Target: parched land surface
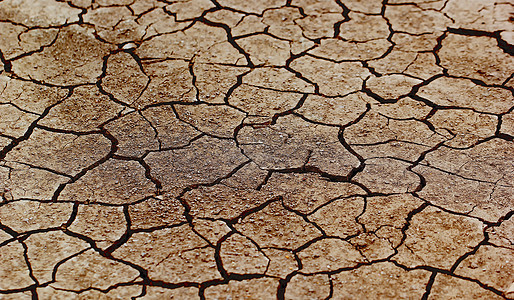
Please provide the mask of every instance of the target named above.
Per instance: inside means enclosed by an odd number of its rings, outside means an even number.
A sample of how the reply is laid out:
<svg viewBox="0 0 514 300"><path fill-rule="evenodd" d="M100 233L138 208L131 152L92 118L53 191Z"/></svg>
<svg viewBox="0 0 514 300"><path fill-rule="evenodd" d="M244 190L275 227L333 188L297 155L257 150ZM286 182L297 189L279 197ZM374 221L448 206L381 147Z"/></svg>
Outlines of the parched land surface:
<svg viewBox="0 0 514 300"><path fill-rule="evenodd" d="M507 0L192 0L174 1L144 0L0 0L0 299L514 299L514 77L514 4Z"/></svg>

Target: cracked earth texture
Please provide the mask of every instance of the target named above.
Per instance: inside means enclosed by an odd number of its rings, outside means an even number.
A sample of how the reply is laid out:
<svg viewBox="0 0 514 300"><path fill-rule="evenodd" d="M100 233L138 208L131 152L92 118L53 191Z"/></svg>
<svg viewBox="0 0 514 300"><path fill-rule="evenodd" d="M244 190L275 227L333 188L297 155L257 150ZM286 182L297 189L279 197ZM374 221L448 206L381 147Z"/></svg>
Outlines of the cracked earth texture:
<svg viewBox="0 0 514 300"><path fill-rule="evenodd" d="M514 299L514 2L494 0L2 0L0 10L0 299Z"/></svg>

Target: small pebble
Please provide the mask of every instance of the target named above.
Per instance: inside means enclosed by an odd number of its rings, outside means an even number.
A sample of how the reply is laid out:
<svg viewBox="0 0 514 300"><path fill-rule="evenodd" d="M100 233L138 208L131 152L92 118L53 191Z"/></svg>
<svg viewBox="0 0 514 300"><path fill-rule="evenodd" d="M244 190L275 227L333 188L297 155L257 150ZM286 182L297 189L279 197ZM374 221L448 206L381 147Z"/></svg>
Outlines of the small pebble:
<svg viewBox="0 0 514 300"><path fill-rule="evenodd" d="M135 43L128 43L124 45L123 44L122 49L126 50L133 49L135 49L137 47Z"/></svg>

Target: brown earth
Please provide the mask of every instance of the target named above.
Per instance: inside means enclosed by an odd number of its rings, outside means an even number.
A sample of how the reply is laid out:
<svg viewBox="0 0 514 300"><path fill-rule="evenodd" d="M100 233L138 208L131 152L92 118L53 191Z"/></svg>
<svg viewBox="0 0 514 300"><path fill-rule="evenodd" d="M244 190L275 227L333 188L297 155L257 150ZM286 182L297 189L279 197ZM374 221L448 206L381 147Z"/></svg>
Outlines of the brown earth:
<svg viewBox="0 0 514 300"><path fill-rule="evenodd" d="M514 3L507 1L485 0L84 0L2 0L0 10L0 299L514 299Z"/></svg>

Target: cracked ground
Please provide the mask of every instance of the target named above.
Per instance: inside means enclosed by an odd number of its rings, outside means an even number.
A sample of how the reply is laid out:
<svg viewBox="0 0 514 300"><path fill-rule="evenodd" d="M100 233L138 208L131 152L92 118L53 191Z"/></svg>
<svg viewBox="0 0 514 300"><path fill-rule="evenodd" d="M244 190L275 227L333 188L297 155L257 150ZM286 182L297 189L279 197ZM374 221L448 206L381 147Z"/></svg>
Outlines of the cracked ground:
<svg viewBox="0 0 514 300"><path fill-rule="evenodd" d="M2 0L0 10L0 299L514 299L514 4L508 0L169 0Z"/></svg>

